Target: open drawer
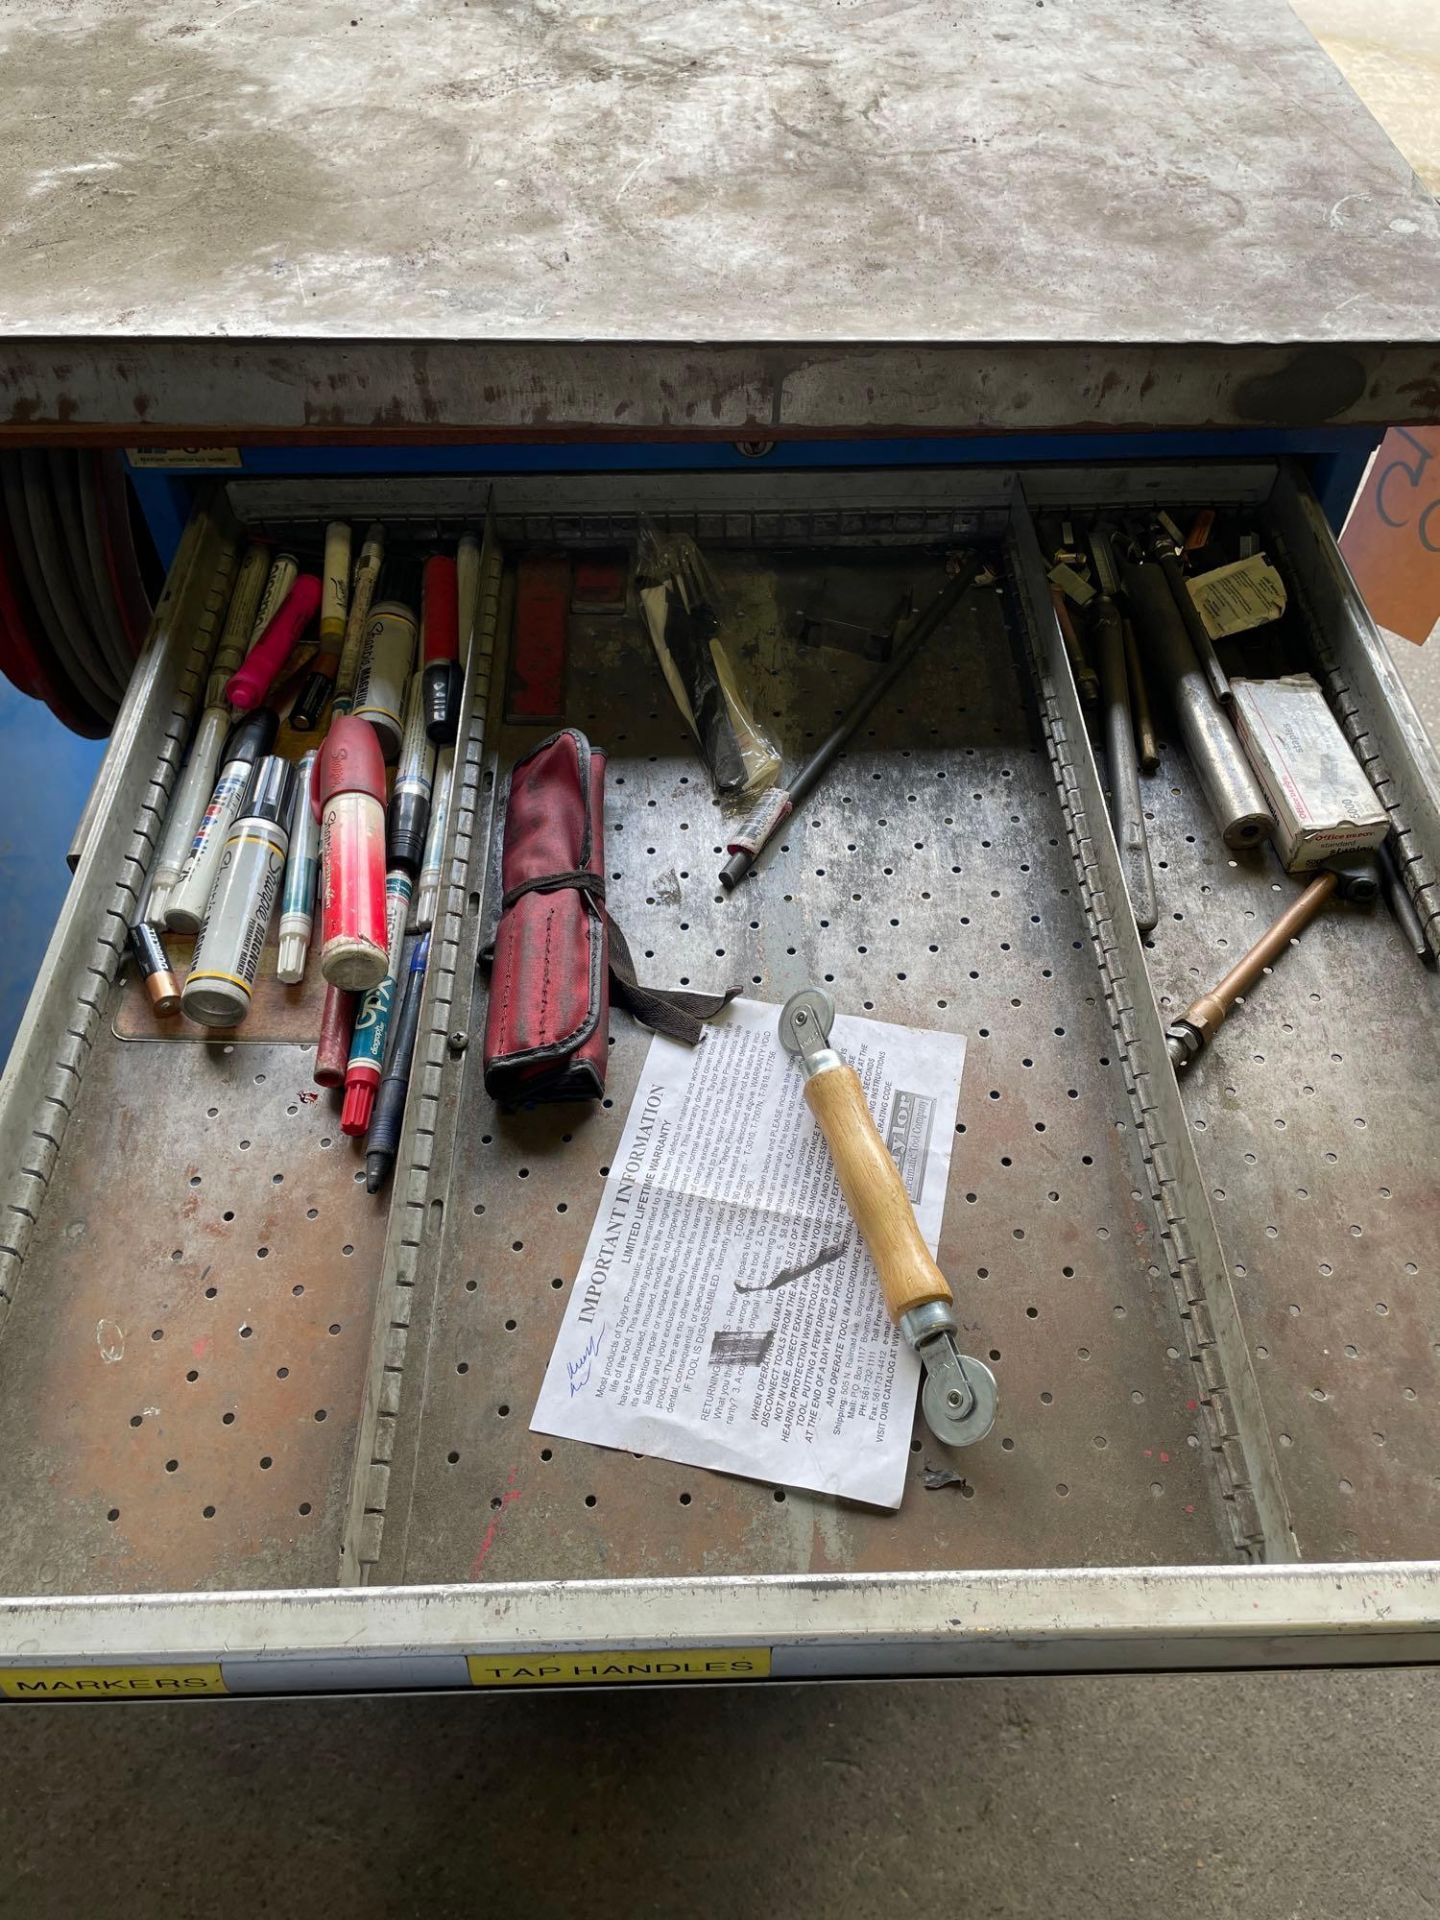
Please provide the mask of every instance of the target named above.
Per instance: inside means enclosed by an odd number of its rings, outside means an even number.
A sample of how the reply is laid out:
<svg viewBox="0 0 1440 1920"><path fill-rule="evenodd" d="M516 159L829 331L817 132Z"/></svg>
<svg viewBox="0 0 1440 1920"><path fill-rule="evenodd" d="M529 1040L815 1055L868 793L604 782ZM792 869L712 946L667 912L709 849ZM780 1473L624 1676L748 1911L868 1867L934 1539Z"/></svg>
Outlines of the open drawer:
<svg viewBox="0 0 1440 1920"><path fill-rule="evenodd" d="M1392 816L1417 910L1440 925L1440 783L1431 751L1300 477L1256 465L583 478L459 480L238 480L196 509L105 764L77 876L4 1083L0 1296L0 1658L33 1692L67 1669L116 1670L113 1691L439 1686L540 1679L734 1677L1431 1658L1440 1643L1440 1334L1433 1138L1440 1111L1438 991L1383 911L1329 913L1178 1086L1162 1027L1227 947L1249 943L1285 882L1271 850L1229 856L1173 742L1144 786L1164 912L1147 942L1128 913L1100 777L1047 589L1035 515L1222 503L1251 515L1291 586L1293 628ZM940 579L948 546L984 546L998 587L971 595L733 897L718 886L724 821L635 622L573 618L566 718L608 749L609 900L651 979L736 979L765 1002L822 979L843 1010L968 1036L941 1251L972 1346L994 1365L1002 1407L992 1438L949 1462L917 1423L905 1496L894 1514L530 1433L528 1420L649 1039L618 1013L604 1105L502 1114L485 1095L478 1060L499 780L546 729L504 725L503 571L526 548L625 548L643 510L696 534L746 610L747 666L787 758L803 750L874 668L793 642L785 610L862 572L879 594ZM364 1194L359 1162L309 1081L316 989L275 996L227 1043L156 1033L119 961L247 530L314 551L337 515L419 543L485 526L482 595L415 1072L388 1215Z"/></svg>

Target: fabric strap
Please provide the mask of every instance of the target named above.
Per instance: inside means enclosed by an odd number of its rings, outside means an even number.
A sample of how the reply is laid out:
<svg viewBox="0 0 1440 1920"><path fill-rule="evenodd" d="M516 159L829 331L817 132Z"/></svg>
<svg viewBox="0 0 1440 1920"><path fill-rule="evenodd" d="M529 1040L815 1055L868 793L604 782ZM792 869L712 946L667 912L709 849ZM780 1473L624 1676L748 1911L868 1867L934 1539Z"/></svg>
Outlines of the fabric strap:
<svg viewBox="0 0 1440 1920"><path fill-rule="evenodd" d="M608 956L613 1002L625 1008L637 1020L660 1035L694 1047L702 1039L702 1023L719 1013L742 990L737 983L717 993L654 989L640 984L626 937L605 904L605 879L597 872L579 869L533 878L506 891L502 897L502 912L528 893L572 888L585 893L608 923Z"/></svg>

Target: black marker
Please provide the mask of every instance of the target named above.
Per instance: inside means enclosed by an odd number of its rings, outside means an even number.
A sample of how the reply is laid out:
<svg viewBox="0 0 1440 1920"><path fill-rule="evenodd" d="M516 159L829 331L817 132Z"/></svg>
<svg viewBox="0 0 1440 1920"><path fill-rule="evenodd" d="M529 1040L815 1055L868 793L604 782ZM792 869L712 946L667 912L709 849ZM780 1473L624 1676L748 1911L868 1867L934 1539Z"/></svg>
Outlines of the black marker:
<svg viewBox="0 0 1440 1920"><path fill-rule="evenodd" d="M418 942L411 957L404 998L394 1030L389 1060L377 1093L366 1145L366 1185L368 1193L377 1194L387 1181L397 1150L407 1097L412 1062L417 1036L421 1001L430 946L430 936L427 932Z"/></svg>

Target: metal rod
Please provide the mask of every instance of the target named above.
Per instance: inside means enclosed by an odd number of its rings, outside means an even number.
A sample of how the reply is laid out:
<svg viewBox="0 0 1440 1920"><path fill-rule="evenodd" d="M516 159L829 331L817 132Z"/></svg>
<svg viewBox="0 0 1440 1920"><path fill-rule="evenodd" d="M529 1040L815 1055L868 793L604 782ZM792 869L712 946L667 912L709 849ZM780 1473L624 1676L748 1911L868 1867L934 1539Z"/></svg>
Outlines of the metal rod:
<svg viewBox="0 0 1440 1920"><path fill-rule="evenodd" d="M1094 602L1094 635L1099 671L1108 768L1111 815L1131 906L1140 932L1147 933L1156 926L1159 910L1139 785L1135 743L1128 695L1123 627L1118 610L1107 594Z"/></svg>
<svg viewBox="0 0 1440 1920"><path fill-rule="evenodd" d="M1381 881L1388 905L1403 935L1419 959L1426 964L1432 964L1435 958L1417 910L1396 864L1388 839L1376 849Z"/></svg>
<svg viewBox="0 0 1440 1920"><path fill-rule="evenodd" d="M1228 704L1232 696L1227 676L1218 658L1213 640L1188 590L1182 568L1172 548L1167 544L1156 556L1194 650L1204 669L1216 698L1223 704Z"/></svg>
<svg viewBox="0 0 1440 1920"><path fill-rule="evenodd" d="M1159 764L1158 742L1148 690L1133 623L1129 618L1122 618L1125 654L1139 763L1142 771L1148 774L1155 771Z"/></svg>
<svg viewBox="0 0 1440 1920"><path fill-rule="evenodd" d="M732 843L732 856L719 875L726 890L732 890L752 867L757 855L783 819L802 803L870 712L913 662L921 647L972 585L981 566L980 555L968 551L944 589L914 618L892 658L859 695L856 702L786 786L775 787L763 797Z"/></svg>
<svg viewBox="0 0 1440 1920"><path fill-rule="evenodd" d="M1200 996L1167 1031L1167 1050L1175 1067L1187 1065L1212 1038L1238 1000L1253 987L1267 968L1273 965L1334 894L1341 881L1336 873L1328 870L1318 874L1292 904L1208 992Z"/></svg>
<svg viewBox="0 0 1440 1920"><path fill-rule="evenodd" d="M1051 593L1053 607L1074 677L1083 702L1086 706L1094 706L1100 698L1099 680L1086 655L1083 642L1074 622L1068 601L1062 589L1052 584Z"/></svg>
<svg viewBox="0 0 1440 1920"><path fill-rule="evenodd" d="M1124 575L1125 592L1149 652L1169 685L1182 736L1226 845L1236 850L1255 846L1275 831L1275 821L1230 725L1208 685L1161 567L1144 562L1126 567Z"/></svg>

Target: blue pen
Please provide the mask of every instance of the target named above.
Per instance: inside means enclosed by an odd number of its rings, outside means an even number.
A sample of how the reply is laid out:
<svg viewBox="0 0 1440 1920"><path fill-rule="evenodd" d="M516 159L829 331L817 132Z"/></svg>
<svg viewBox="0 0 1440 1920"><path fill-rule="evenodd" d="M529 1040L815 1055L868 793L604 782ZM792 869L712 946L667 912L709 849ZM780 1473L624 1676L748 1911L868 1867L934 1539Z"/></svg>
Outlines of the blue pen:
<svg viewBox="0 0 1440 1920"><path fill-rule="evenodd" d="M389 1060L379 1087L366 1144L366 1184L368 1193L378 1193L387 1179L397 1151L407 1096L412 1062L418 1031L420 1008L431 937L428 932L418 941L411 958L403 1002L395 1028Z"/></svg>

